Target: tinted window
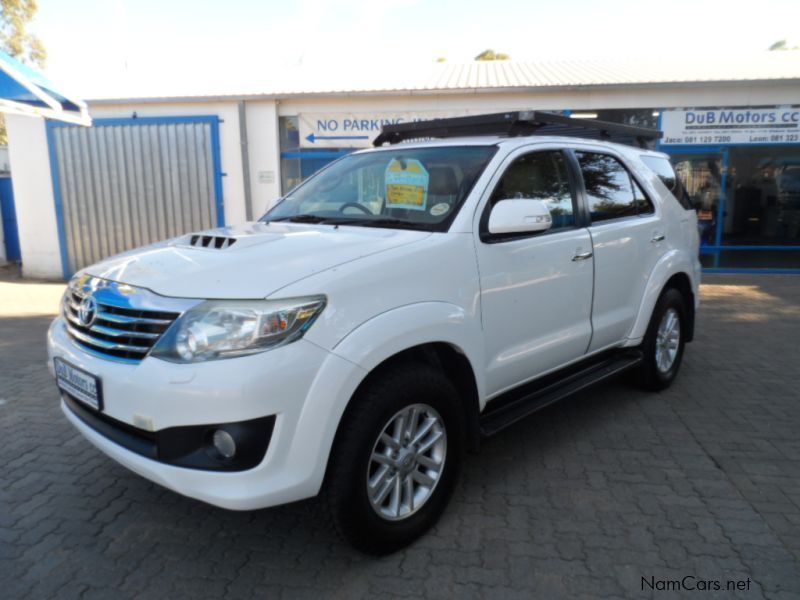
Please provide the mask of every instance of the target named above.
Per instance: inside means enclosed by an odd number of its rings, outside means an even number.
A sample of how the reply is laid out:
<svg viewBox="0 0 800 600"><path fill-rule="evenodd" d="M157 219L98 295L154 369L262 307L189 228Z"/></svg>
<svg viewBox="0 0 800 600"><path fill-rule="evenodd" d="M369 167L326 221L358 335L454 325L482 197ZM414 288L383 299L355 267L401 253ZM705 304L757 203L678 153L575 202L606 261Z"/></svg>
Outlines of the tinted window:
<svg viewBox="0 0 800 600"><path fill-rule="evenodd" d="M584 152L575 152L580 165L584 182L592 223L612 219L650 214L654 213L654 207L643 191L632 179L625 167L615 158L603 154Z"/></svg>
<svg viewBox="0 0 800 600"><path fill-rule="evenodd" d="M618 161L609 156L600 154L581 152L576 152L583 178L592 222L637 215L630 178L627 172Z"/></svg>
<svg viewBox="0 0 800 600"><path fill-rule="evenodd" d="M638 184L631 178L633 186L634 198L638 215L643 215L654 214L655 210L653 204Z"/></svg>
<svg viewBox="0 0 800 600"><path fill-rule="evenodd" d="M684 208L688 209L692 208L690 200L674 170L672 165L668 159L663 157L644 155L640 157L643 163L653 171L667 188L680 203Z"/></svg>
<svg viewBox="0 0 800 600"><path fill-rule="evenodd" d="M562 152L553 151L528 154L516 159L506 171L494 191L490 201L492 205L501 200L512 199L535 199L545 201L550 211L553 221L551 229L570 228L575 224L572 195L569 183L566 163Z"/></svg>

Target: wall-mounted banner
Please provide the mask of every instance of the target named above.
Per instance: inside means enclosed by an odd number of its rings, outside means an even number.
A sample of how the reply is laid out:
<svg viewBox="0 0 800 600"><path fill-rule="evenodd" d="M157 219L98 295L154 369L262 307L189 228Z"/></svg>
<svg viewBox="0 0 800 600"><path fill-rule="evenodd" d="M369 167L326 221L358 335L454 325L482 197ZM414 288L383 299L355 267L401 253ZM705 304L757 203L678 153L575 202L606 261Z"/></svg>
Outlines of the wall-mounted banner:
<svg viewBox="0 0 800 600"><path fill-rule="evenodd" d="M773 108L759 108L668 110L662 112L661 126L665 136L660 141L660 146L704 144L718 145L733 144L775 144L800 143L800 107L777 107Z"/></svg>
<svg viewBox="0 0 800 600"><path fill-rule="evenodd" d="M298 115L300 146L304 148L359 148L370 147L374 139L380 132L383 125L446 117L463 116L477 111L454 110L452 111L386 112L354 113L302 113Z"/></svg>

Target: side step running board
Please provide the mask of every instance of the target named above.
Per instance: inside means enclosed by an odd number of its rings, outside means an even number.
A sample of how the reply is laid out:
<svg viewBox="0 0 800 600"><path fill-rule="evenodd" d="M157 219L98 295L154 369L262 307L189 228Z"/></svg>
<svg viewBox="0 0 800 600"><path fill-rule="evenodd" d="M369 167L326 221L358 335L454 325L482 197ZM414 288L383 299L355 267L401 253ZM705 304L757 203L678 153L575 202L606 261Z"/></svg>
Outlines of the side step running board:
<svg viewBox="0 0 800 600"><path fill-rule="evenodd" d="M637 350L630 350L578 367L571 368L565 375L546 376L543 382L533 382L509 392L504 396L490 402L480 419L481 432L483 436L490 436L543 408L598 383L621 373L638 365L643 359L641 352Z"/></svg>

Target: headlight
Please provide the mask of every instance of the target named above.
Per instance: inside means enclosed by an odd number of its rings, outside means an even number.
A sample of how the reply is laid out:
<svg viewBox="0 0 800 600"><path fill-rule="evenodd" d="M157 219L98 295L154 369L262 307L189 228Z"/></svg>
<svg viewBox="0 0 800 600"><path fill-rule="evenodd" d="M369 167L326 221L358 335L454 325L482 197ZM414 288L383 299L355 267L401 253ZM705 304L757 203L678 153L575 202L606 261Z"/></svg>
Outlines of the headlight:
<svg viewBox="0 0 800 600"><path fill-rule="evenodd" d="M214 300L204 302L191 309L178 318L152 350L151 355L168 361L186 363L236 357L261 352L300 339L324 308L326 300L324 296L314 296L281 300L243 301Z"/></svg>

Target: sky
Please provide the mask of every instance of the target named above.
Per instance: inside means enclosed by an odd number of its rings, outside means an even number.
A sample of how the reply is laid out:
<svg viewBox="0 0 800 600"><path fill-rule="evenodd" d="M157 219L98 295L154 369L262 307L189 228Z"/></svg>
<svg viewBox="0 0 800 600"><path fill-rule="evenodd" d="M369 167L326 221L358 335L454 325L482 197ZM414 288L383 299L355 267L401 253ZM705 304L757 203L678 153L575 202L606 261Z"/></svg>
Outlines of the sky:
<svg viewBox="0 0 800 600"><path fill-rule="evenodd" d="M248 81L279 79L298 67L333 74L354 69L384 77L394 69L426 68L440 56L451 62L466 62L488 47L508 54L515 60L593 59L660 56L667 60L703 60L703 56L762 52L777 40L788 38L792 43L800 17L800 3L796 0L721 1L577 0L283 0L39 0L39 12L30 28L42 39L48 51L47 75L55 82L88 99L116 92L142 95L173 87L182 81L209 82L234 92L247 90Z"/></svg>

